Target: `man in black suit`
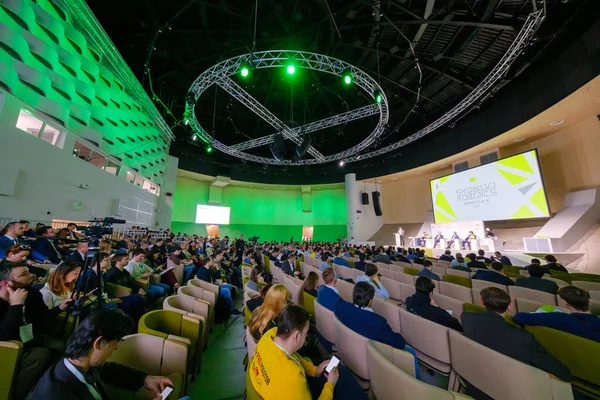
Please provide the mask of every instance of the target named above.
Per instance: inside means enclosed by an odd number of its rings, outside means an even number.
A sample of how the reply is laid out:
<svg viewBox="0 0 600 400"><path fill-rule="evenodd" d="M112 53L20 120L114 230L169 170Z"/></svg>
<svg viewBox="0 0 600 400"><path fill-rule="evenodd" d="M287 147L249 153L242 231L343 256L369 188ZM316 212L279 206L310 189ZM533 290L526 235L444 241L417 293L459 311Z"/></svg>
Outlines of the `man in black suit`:
<svg viewBox="0 0 600 400"><path fill-rule="evenodd" d="M49 239L49 237L54 237L55 233L54 229L50 226L43 226L36 231L38 239L32 242L33 249L49 259L53 263L57 264L62 261L62 257L58 248L53 239Z"/></svg>
<svg viewBox="0 0 600 400"><path fill-rule="evenodd" d="M551 270L559 271L567 273L569 272L563 265L559 264L555 256L551 255L547 255L543 258L547 263L548 264L544 265L547 274L548 273L549 274Z"/></svg>
<svg viewBox="0 0 600 400"><path fill-rule="evenodd" d="M407 298L406 303L406 307L407 311L420 316L426 319L436 323L462 332L462 327L459 321L453 317L445 310L436 305L432 297L432 294L435 288L435 285L429 277L421 276L416 281L415 287L416 291L415 294Z"/></svg>
<svg viewBox="0 0 600 400"><path fill-rule="evenodd" d="M82 267L85 263L86 255L89 249L89 245L88 242L79 242L77 245L76 251L75 251L65 258L65 261L74 261L82 265Z"/></svg>
<svg viewBox="0 0 600 400"><path fill-rule="evenodd" d="M439 260L447 261L451 262L454 258L451 254L451 252L450 250L446 250L444 254L442 254L439 258Z"/></svg>
<svg viewBox="0 0 600 400"><path fill-rule="evenodd" d="M287 257L287 259L283 262L282 267L283 272L291 276L299 275L299 272L295 270L295 264L296 254L294 253L290 253ZM281 256L283 257L281 258L285 257L287 256Z"/></svg>
<svg viewBox="0 0 600 400"><path fill-rule="evenodd" d="M486 264L491 264L492 260L489 258L485 256L485 252L483 249L479 249L481 250L478 250L478 254L476 258L477 261L480 261Z"/></svg>
<svg viewBox="0 0 600 400"><path fill-rule="evenodd" d="M476 268L483 269L487 269L486 265L481 261L477 259L477 256L473 253L469 253L466 257L471 260L471 261L467 263L467 267L471 269Z"/></svg>
<svg viewBox="0 0 600 400"><path fill-rule="evenodd" d="M530 276L526 277L516 278L516 285L518 286L545 292L555 295L558 293L559 288L557 284L553 281L547 279L543 279L544 275L547 271L543 265L537 264L531 264L526 268Z"/></svg>
<svg viewBox="0 0 600 400"><path fill-rule="evenodd" d="M64 400L74 399L87 400L101 399L108 400L110 397L105 387L105 383L135 391L143 387L153 392L154 396L159 396L167 385L174 385L169 378L157 376L151 376L144 373L116 363L106 362L117 348L119 342L125 335L129 334L134 324L133 320L120 310L112 309L104 309L94 313L81 322L74 333L69 339L65 356L50 368L41 378L27 399Z"/></svg>
<svg viewBox="0 0 600 400"><path fill-rule="evenodd" d="M245 247L244 236L243 234L235 241L236 255L238 257L242 257Z"/></svg>
<svg viewBox="0 0 600 400"><path fill-rule="evenodd" d="M434 243L433 248L436 248L438 244L441 240L443 244L444 235L440 232L438 232L436 236L434 238Z"/></svg>
<svg viewBox="0 0 600 400"><path fill-rule="evenodd" d="M564 381L570 382L573 378L568 368L545 350L532 334L506 321L504 317L506 312L511 308L511 297L504 291L495 287L488 287L480 291L481 296L480 301L487 310L481 313L472 313L466 312L462 314L462 323L465 336L484 346L522 362L544 370ZM488 399L489 397L468 382L467 393L471 396L478 399Z"/></svg>

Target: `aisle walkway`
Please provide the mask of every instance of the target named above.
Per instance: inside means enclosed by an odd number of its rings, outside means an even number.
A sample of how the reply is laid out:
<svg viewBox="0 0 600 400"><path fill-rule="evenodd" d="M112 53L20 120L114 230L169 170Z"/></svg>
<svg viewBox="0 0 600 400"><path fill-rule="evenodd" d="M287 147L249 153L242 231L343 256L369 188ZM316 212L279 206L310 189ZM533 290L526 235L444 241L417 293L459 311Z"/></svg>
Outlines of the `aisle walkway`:
<svg viewBox="0 0 600 400"><path fill-rule="evenodd" d="M226 324L215 325L209 339L209 345L202 363L202 371L191 384L188 393L192 400L234 400L243 399L245 387L245 371L242 363L247 351L243 340L244 334L243 315L231 317Z"/></svg>

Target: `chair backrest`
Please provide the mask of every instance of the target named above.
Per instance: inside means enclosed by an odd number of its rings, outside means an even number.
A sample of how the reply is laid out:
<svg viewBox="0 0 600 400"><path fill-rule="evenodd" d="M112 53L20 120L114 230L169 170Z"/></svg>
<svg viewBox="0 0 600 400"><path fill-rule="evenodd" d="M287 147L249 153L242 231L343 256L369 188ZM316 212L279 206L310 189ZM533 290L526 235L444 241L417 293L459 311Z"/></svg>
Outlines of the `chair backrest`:
<svg viewBox="0 0 600 400"><path fill-rule="evenodd" d="M306 263L303 263L303 268L302 270L304 275L307 277L310 272L315 272L319 277L319 285L325 285L325 282L322 277L322 272L317 268Z"/></svg>
<svg viewBox="0 0 600 400"><path fill-rule="evenodd" d="M213 293L196 286L183 286L178 289L177 294L179 295L181 294L191 296L201 300L207 301L213 308L216 306L216 302L217 296Z"/></svg>
<svg viewBox="0 0 600 400"><path fill-rule="evenodd" d="M445 267L434 266L431 271L441 277L442 276L445 274L446 274L447 268Z"/></svg>
<svg viewBox="0 0 600 400"><path fill-rule="evenodd" d="M523 287L515 286L509 286L508 292L512 298L522 298L539 301L545 304L553 305L557 305L556 300L556 296L553 294Z"/></svg>
<svg viewBox="0 0 600 400"><path fill-rule="evenodd" d="M483 280L476 279L471 281L472 285L472 288L475 289L481 290L487 287L496 287L501 289L508 293L508 289L507 286L496 283Z"/></svg>
<svg viewBox="0 0 600 400"><path fill-rule="evenodd" d="M381 282L388 292L388 293L392 299L402 300L401 284L398 281L384 277L382 277Z"/></svg>
<svg viewBox="0 0 600 400"><path fill-rule="evenodd" d="M399 400L412 400L416 399L435 400L452 400L456 398L453 393L422 382L416 379L412 373L406 371L410 367L410 363L414 363L411 354L402 350L394 349L390 346L370 340L367 345L367 361L371 375L371 389L376 398L382 400L392 399Z"/></svg>
<svg viewBox="0 0 600 400"><path fill-rule="evenodd" d="M524 328L533 334L541 345L550 353L569 368L573 376L596 385L600 385L600 352L600 343L587 339L562 331L546 327L532 325Z"/></svg>
<svg viewBox="0 0 600 400"><path fill-rule="evenodd" d="M407 298L413 295L416 291L415 287L413 284L407 285L409 284L400 283L401 290L402 296L401 300L405 303Z"/></svg>
<svg viewBox="0 0 600 400"><path fill-rule="evenodd" d="M341 360L351 369L353 373L363 380L369 380L370 376L366 358L368 338L360 335L347 327L336 318L338 317L334 317L334 321L336 328L336 347Z"/></svg>
<svg viewBox="0 0 600 400"><path fill-rule="evenodd" d="M187 369L188 351L186 346L182 343L148 334L132 334L124 337L119 344L118 349L113 352L109 360L144 372L150 375L166 376L175 373L181 373L185 378Z"/></svg>
<svg viewBox="0 0 600 400"><path fill-rule="evenodd" d="M398 306L398 304L391 302L377 296L375 296L373 300L372 308L374 312L381 316L383 316L391 327L394 332L401 333L401 323L399 311L401 307Z"/></svg>
<svg viewBox="0 0 600 400"><path fill-rule="evenodd" d="M442 277L442 281L454 284L463 286L468 288L472 288L471 279L468 277L464 277L452 274L446 274Z"/></svg>
<svg viewBox="0 0 600 400"><path fill-rule="evenodd" d="M436 304L440 307L446 310L452 310L452 316L461 322L461 316L463 312L464 302L461 301L448 296L443 295L439 293L434 292L432 297Z"/></svg>
<svg viewBox="0 0 600 400"><path fill-rule="evenodd" d="M299 304L298 297L301 286L296 279L286 275L284 278L284 284L290 292L291 293L292 301L295 304Z"/></svg>
<svg viewBox="0 0 600 400"><path fill-rule="evenodd" d="M385 269L380 269L378 270L382 277L390 279L395 279L395 272L391 270Z"/></svg>
<svg viewBox="0 0 600 400"><path fill-rule="evenodd" d="M334 313L330 310L323 306L318 303L316 300L314 303L316 323L316 327L319 332L325 339L331 343L335 344L337 339L337 334L336 327L334 321Z"/></svg>
<svg viewBox="0 0 600 400"><path fill-rule="evenodd" d="M15 378L18 372L18 367L23 347L22 343L18 342L0 341L0 358L2 361L0 364L0 376L3 376L0 380L0 399L8 399L12 398L11 395Z"/></svg>
<svg viewBox="0 0 600 400"><path fill-rule="evenodd" d="M571 282L572 285L578 287L587 291L600 291L600 282L582 281L575 281L575 280Z"/></svg>
<svg viewBox="0 0 600 400"><path fill-rule="evenodd" d="M541 278L544 279L549 280L555 282L559 287L560 288L564 286L568 286L574 283L570 283L563 280L550 277L548 274L546 274Z"/></svg>
<svg viewBox="0 0 600 400"><path fill-rule="evenodd" d="M419 269L412 267L404 267L403 273L413 276L415 276L419 271Z"/></svg>
<svg viewBox="0 0 600 400"><path fill-rule="evenodd" d="M600 302L600 290L591 290L590 292L589 290L590 297L593 302Z"/></svg>
<svg viewBox="0 0 600 400"><path fill-rule="evenodd" d="M444 372L449 373L451 360L450 357L450 351L448 339L448 332L449 328L426 319L412 313L404 309L400 309L400 317L402 330L401 334L410 345L414 349L439 362L445 365L448 368L441 368L435 365L431 365Z"/></svg>
<svg viewBox="0 0 600 400"><path fill-rule="evenodd" d="M315 308L314 304L317 298L311 295L306 292L303 292L303 306L311 315L314 320L315 316Z"/></svg>
<svg viewBox="0 0 600 400"><path fill-rule="evenodd" d="M397 280L397 281L405 284L412 285L414 284L414 279L413 275L410 275L403 272L396 272L395 275L395 280Z"/></svg>
<svg viewBox="0 0 600 400"><path fill-rule="evenodd" d="M516 306L518 312L534 312L547 303L545 303L534 300L523 298L514 299ZM562 307L556 307L561 311L566 313L570 313L569 309Z"/></svg>
<svg viewBox="0 0 600 400"><path fill-rule="evenodd" d="M340 296L342 299L348 302L352 302L353 298L353 296L354 284L342 280L338 280L336 284L336 288L338 289Z"/></svg>
<svg viewBox="0 0 600 400"><path fill-rule="evenodd" d="M443 281L442 282L438 282L440 289L441 294L455 299L464 302L471 303L473 299L471 289L463 286Z"/></svg>
<svg viewBox="0 0 600 400"><path fill-rule="evenodd" d="M250 298L251 298L254 296L259 294L259 292L255 290L248 287L247 285L248 284L244 285L244 293L247 293Z"/></svg>
<svg viewBox="0 0 600 400"><path fill-rule="evenodd" d="M257 345L257 343L254 338L250 331L249 327L247 325L245 332L247 347L248 360L250 360L254 355Z"/></svg>
<svg viewBox="0 0 600 400"><path fill-rule="evenodd" d="M468 272L450 268L447 268L445 274L454 275L466 278L470 278L470 273Z"/></svg>
<svg viewBox="0 0 600 400"><path fill-rule="evenodd" d="M552 399L573 399L570 384L553 379L549 373L521 362L481 345L450 329L449 336L452 364L453 369L464 379L475 384L477 388L493 398L507 400L516 400L529 399L533 400Z"/></svg>
<svg viewBox="0 0 600 400"><path fill-rule="evenodd" d="M188 286L194 286L202 288L216 294L218 297L219 293L219 286L211 283L200 280L200 279L195 278L188 281Z"/></svg>
<svg viewBox="0 0 600 400"><path fill-rule="evenodd" d="M174 295L168 297L164 299L163 304L163 309L172 310L177 312L182 311L204 317L205 321L208 321L209 316L210 312L210 305L206 302L195 298L191 296L183 295Z"/></svg>

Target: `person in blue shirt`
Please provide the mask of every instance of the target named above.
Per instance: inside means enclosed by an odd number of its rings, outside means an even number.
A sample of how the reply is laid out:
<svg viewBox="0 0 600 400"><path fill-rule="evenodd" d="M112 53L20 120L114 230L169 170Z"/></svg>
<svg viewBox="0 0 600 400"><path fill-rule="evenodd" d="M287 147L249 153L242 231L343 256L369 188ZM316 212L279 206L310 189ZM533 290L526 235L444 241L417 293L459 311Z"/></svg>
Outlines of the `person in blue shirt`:
<svg viewBox="0 0 600 400"><path fill-rule="evenodd" d="M508 286L515 285L515 282L513 281L503 273L503 266L499 261L494 261L491 265L492 270L477 269L477 271L472 279L487 281L504 285Z"/></svg>
<svg viewBox="0 0 600 400"><path fill-rule="evenodd" d="M394 332L384 317L377 314L371 309L375 293L374 287L366 282L357 282L353 291L353 304L344 301L338 302L335 308L335 314L339 321L348 328L360 335L365 337L391 346L395 348L410 352L414 356L417 379L420 379L418 363L414 349L407 345L405 340L400 333Z"/></svg>
<svg viewBox="0 0 600 400"><path fill-rule="evenodd" d="M458 252L457 254L457 259L452 261L454 262L455 261L457 262L456 265L452 265L452 262L451 264L451 268L453 269L460 270L466 272L472 272L472 270L465 265L465 261L463 257L458 255Z"/></svg>
<svg viewBox="0 0 600 400"><path fill-rule="evenodd" d="M415 275L418 276L424 276L429 278L432 280L441 281L440 276L432 272L432 262L428 260L424 260L423 262L423 266L424 268Z"/></svg>
<svg viewBox="0 0 600 400"><path fill-rule="evenodd" d="M573 286L566 286L559 289L558 294L564 304L569 310L569 314L560 312L538 313L517 313L514 317L515 321L523 325L530 325L543 326L559 330L594 341L600 342L600 317L593 315L590 311L591 300L588 292L580 288Z"/></svg>
<svg viewBox="0 0 600 400"><path fill-rule="evenodd" d="M330 268L331 268L331 265L327 262L329 258L329 254L327 253L325 253L322 257L318 268L322 273L325 269Z"/></svg>
<svg viewBox="0 0 600 400"><path fill-rule="evenodd" d="M389 294L386 289L380 281L380 279L377 266L373 264L367 264L365 270L365 275L361 275L356 277L356 283L362 282L366 282L370 284L374 289L376 295L385 299L389 299L390 298Z"/></svg>
<svg viewBox="0 0 600 400"><path fill-rule="evenodd" d="M344 266L350 268L352 268L351 267L347 261L341 257L341 253L339 249L338 248L335 252L335 257L333 261L334 264L339 264L337 265Z"/></svg>
<svg viewBox="0 0 600 400"><path fill-rule="evenodd" d="M412 248L409 248L407 258L412 261L416 259L417 257L417 256Z"/></svg>

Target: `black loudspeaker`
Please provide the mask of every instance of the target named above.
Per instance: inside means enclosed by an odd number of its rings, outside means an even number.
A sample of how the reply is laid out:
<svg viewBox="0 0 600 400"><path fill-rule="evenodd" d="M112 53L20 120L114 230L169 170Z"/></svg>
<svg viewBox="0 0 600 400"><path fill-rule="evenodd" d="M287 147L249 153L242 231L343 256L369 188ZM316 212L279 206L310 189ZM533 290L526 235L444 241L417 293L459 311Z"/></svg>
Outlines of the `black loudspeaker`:
<svg viewBox="0 0 600 400"><path fill-rule="evenodd" d="M373 192L372 193L373 205L376 216L382 216L382 210L380 200L380 192L376 191L375 191Z"/></svg>
<svg viewBox="0 0 600 400"><path fill-rule="evenodd" d="M311 139L309 136L305 136L304 140L298 145L297 146L293 158L292 156L293 161L297 161L303 158L311 144Z"/></svg>
<svg viewBox="0 0 600 400"><path fill-rule="evenodd" d="M362 204L364 205L368 205L369 203L369 198L368 193L361 193Z"/></svg>
<svg viewBox="0 0 600 400"><path fill-rule="evenodd" d="M282 134L276 134L274 137L274 142L269 146L274 158L278 160L283 160L285 157L285 149L284 138Z"/></svg>

